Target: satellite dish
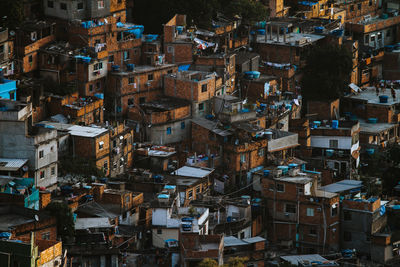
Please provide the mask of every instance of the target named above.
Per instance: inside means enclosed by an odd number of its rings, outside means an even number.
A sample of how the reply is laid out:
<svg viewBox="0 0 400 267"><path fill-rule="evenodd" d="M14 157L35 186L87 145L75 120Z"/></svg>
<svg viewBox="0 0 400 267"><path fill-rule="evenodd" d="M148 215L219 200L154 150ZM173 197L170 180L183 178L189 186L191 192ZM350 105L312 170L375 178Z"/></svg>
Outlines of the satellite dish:
<svg viewBox="0 0 400 267"><path fill-rule="evenodd" d="M14 36L15 34L15 32L14 31L10 31L9 34L10 36Z"/></svg>
<svg viewBox="0 0 400 267"><path fill-rule="evenodd" d="M39 221L39 216L36 214L34 215L35 221Z"/></svg>

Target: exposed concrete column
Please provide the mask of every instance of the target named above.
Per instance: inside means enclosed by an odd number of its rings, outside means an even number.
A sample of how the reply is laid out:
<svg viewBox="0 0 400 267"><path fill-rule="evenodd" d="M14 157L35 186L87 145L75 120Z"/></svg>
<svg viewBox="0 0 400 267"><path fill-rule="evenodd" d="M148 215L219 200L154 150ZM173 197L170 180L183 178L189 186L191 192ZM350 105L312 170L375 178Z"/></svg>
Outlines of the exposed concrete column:
<svg viewBox="0 0 400 267"><path fill-rule="evenodd" d="M270 35L270 39L272 42L272 26L270 23L269 28L270 26L270 32L269 30Z"/></svg>
<svg viewBox="0 0 400 267"><path fill-rule="evenodd" d="M277 30L277 40L279 43L280 39L280 34L279 30L280 32L280 28L278 25Z"/></svg>
<svg viewBox="0 0 400 267"><path fill-rule="evenodd" d="M284 43L286 43L286 32L287 28L286 27L283 29L284 33Z"/></svg>

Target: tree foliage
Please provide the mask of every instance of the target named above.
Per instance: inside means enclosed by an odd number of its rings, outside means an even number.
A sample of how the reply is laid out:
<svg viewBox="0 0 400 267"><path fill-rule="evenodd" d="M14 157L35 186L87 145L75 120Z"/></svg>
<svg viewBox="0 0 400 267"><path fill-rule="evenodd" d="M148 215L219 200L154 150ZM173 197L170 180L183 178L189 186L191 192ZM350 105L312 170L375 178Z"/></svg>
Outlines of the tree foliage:
<svg viewBox="0 0 400 267"><path fill-rule="evenodd" d="M302 95L306 100L332 100L342 96L347 89L350 82L350 76L352 69L352 57L350 51L343 46L324 46L322 47L315 47L309 54L306 60L306 66L303 71L303 76L301 81Z"/></svg>
<svg viewBox="0 0 400 267"><path fill-rule="evenodd" d="M187 25L195 25L201 28L208 28L212 26L212 21L218 13L223 14L231 18L236 15L240 15L245 23L251 23L257 21L264 20L267 16L267 7L258 1L252 0L166 0L153 0L150 6L147 0L137 0L135 3L135 7L133 10L133 18L135 23L144 24L146 32L162 32L162 28L160 26L167 22L176 14L187 14Z"/></svg>
<svg viewBox="0 0 400 267"><path fill-rule="evenodd" d="M218 267L218 265L217 261L214 260L209 258L206 258L202 260L197 266L200 267Z"/></svg>
<svg viewBox="0 0 400 267"><path fill-rule="evenodd" d="M1 26L4 26L9 28L12 29L16 28L23 20L24 19L23 6L23 0L1 0L0 3L0 20Z"/></svg>
<svg viewBox="0 0 400 267"><path fill-rule="evenodd" d="M228 263L224 266L227 267L244 267L246 266L245 262L249 260L248 259L247 257L231 257L230 259L229 257Z"/></svg>
<svg viewBox="0 0 400 267"><path fill-rule="evenodd" d="M57 234L62 240L64 242L74 235L74 222L73 215L71 210L67 204L62 202L51 202L46 208L46 210L50 212L51 214L52 215L56 217L57 221Z"/></svg>

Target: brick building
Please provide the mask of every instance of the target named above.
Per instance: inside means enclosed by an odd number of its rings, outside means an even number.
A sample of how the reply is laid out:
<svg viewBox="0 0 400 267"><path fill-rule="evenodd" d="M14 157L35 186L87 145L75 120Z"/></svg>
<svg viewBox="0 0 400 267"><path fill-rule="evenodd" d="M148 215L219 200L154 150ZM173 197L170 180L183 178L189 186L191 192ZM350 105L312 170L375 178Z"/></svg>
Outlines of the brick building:
<svg viewBox="0 0 400 267"><path fill-rule="evenodd" d="M270 231L268 235L270 242L279 243L283 246L296 247L300 253L307 253L335 251L339 248L340 233L339 222L339 197L337 194L324 191L318 189L318 174L305 172L296 163L290 167L286 166L270 167L265 170L256 173L254 179L261 179L262 193L267 202L269 213L267 218Z"/></svg>
<svg viewBox="0 0 400 267"><path fill-rule="evenodd" d="M162 90L164 83L164 77L166 74L176 72L177 68L176 65L168 64L150 66L144 65L125 69L127 70L113 71L109 74L107 91L105 95L108 101L106 105L109 110L111 115L118 118L127 116L130 109L130 107L138 106L143 103L152 101L158 98L162 94Z"/></svg>
<svg viewBox="0 0 400 267"><path fill-rule="evenodd" d="M14 43L9 37L9 32L7 28L0 28L0 67L3 71L4 76L12 75L14 72L14 62L12 59L14 55Z"/></svg>
<svg viewBox="0 0 400 267"><path fill-rule="evenodd" d="M196 71L184 71L166 75L165 80L164 91L165 95L172 97L178 97L190 101L191 105L190 109L192 117L198 117L210 114L211 108L211 100L221 86L221 82L215 74L211 73Z"/></svg>
<svg viewBox="0 0 400 267"><path fill-rule="evenodd" d="M15 55L19 62L18 71L21 73L28 73L33 71L38 70L39 62L38 53L40 48L55 40L54 30L55 32L54 23L43 21L37 21L35 22L26 22L21 26L16 35L15 46Z"/></svg>
<svg viewBox="0 0 400 267"><path fill-rule="evenodd" d="M164 25L164 45L163 50L165 54L167 64L168 63L180 65L191 64L193 61L192 57L193 51L193 44L190 33L185 29L186 25L186 15L177 14L169 21Z"/></svg>

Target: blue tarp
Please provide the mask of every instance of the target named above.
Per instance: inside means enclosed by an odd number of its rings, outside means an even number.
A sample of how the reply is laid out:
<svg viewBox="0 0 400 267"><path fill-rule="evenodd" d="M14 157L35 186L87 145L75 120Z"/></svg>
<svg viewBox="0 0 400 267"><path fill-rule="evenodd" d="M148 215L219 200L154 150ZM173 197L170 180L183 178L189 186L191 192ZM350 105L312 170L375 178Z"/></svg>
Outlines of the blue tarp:
<svg viewBox="0 0 400 267"><path fill-rule="evenodd" d="M298 4L300 5L309 6L313 6L319 3L317 2L303 1L299 1Z"/></svg>
<svg viewBox="0 0 400 267"><path fill-rule="evenodd" d="M178 66L178 71L188 71L190 67L190 63L189 65L184 65Z"/></svg>

